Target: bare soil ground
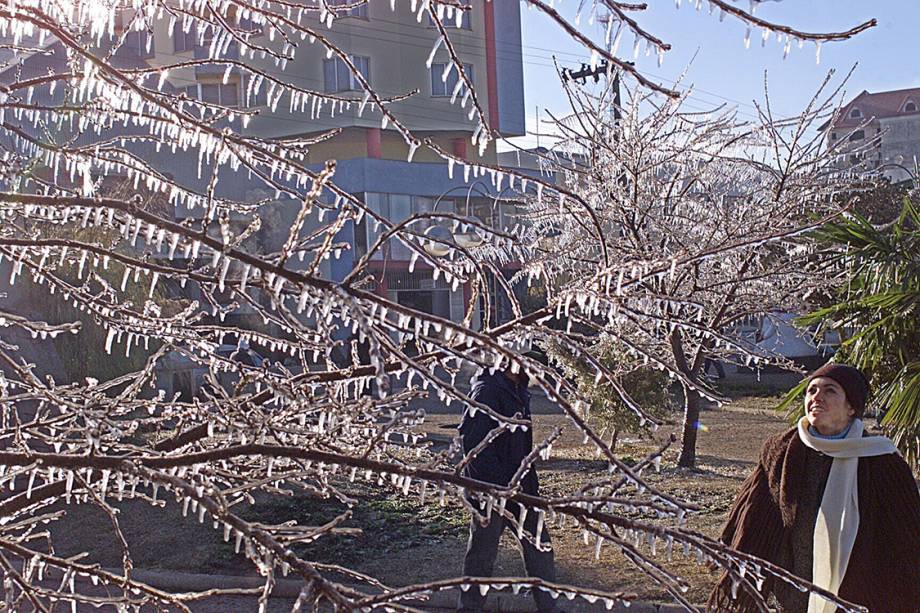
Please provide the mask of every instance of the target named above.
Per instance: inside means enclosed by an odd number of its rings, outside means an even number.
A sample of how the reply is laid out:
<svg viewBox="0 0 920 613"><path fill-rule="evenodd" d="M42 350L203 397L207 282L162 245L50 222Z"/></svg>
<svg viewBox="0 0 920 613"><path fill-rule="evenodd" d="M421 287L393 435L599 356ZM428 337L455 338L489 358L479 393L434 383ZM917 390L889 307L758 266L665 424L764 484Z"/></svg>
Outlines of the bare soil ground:
<svg viewBox="0 0 920 613"><path fill-rule="evenodd" d="M466 515L457 505L423 507L416 501L369 487L363 494L365 501L348 524L362 529L360 536L333 537L304 549L303 553L319 561L348 565L394 586L459 576L466 543ZM659 474L645 474L662 489L702 508L688 519L689 528L716 537L740 483L753 467L763 440L787 427L781 416L771 410L776 398L742 397L729 406L702 412L697 471L676 468L677 448L668 451ZM161 509L140 501L121 503L121 524L138 568L227 575L254 573L252 567L207 521L201 526L191 514L184 518L178 505L170 501ZM584 546L580 532L571 526L552 531L559 581L617 591L635 592L642 601L671 602L671 597L609 545L595 561L593 546ZM89 560L111 567L120 567L122 556L107 516L91 506L68 507L66 517L53 529L57 552L67 555L89 550ZM606 467L570 428L552 449L552 457L539 465L541 487L547 494L560 493L601 474ZM266 521L293 519L316 526L333 517L336 507L303 499L275 498L244 511L244 515ZM716 577L693 560L676 555L667 567L687 578L694 588L687 594L692 602L703 603ZM514 538L505 534L494 574L511 576L524 574ZM655 440L621 439L618 455L638 459L659 444ZM431 415L423 428L439 436L451 435L458 415ZM535 437L548 434L553 427L566 424L563 415L537 414ZM662 427L657 437L662 440L679 426Z"/></svg>
<svg viewBox="0 0 920 613"><path fill-rule="evenodd" d="M718 535L739 486L755 465L761 445L767 437L789 427L773 409L777 399L747 397L738 400L728 407L704 411L701 420L704 427L699 433L697 470L692 471L676 468L678 448L674 447L667 452L660 473L644 473L649 481L661 489L700 507L701 511L691 516L686 524L689 528L714 537ZM599 560L595 560L593 546L585 546L581 531L571 525L552 532L559 581L616 591L635 592L642 601L671 602L672 598L612 547L604 547ZM574 489L578 484L600 476L605 470L605 463L595 458L594 452L584 445L582 437L570 431L552 448L552 458L539 466L541 492L551 495ZM416 581L459 573L466 542L463 537L438 546L417 548L412 558L441 563L422 565L421 573L412 577ZM690 601L703 603L717 577L691 559L676 554L668 567L688 579L694 587L689 594ZM512 536L506 532L496 565L495 575L522 575L525 571ZM620 442L617 450L619 457L640 459L659 444L653 440L627 439ZM560 415L541 415L536 418L535 437L546 436L555 426L564 425L566 419ZM439 423L454 423L457 419L441 415L429 417L429 428ZM661 428L656 438L663 441L677 426ZM379 569L383 574L392 560L379 560ZM366 570L371 571L375 564L371 563Z"/></svg>

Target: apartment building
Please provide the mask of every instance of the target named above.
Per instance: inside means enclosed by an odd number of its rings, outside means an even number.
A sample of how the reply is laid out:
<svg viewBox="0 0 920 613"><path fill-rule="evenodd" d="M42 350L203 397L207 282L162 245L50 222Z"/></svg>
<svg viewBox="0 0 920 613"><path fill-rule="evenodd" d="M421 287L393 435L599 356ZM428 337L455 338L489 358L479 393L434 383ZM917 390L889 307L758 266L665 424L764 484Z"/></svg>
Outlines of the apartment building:
<svg viewBox="0 0 920 613"><path fill-rule="evenodd" d="M493 223L502 223L505 214L495 204L494 189L482 181L465 181L462 172L449 173L447 163L423 146L410 156L409 147L395 127L383 125L381 114L369 106L360 112L362 92L342 61L309 39L298 42L295 58L282 67L269 59L242 57L235 42L227 46L223 58L236 59L304 89L337 94L357 101L349 106L319 103L319 98L305 97L294 106L286 95L272 105L272 90L264 84L256 94L249 71L209 63L168 70L165 86L177 93L231 107L259 111L243 129L238 119L234 129L259 137L284 139L307 138L338 129L337 136L311 146L307 162L320 168L327 159L337 160L334 182L392 221L399 221L415 212L436 209L474 215ZM477 123L469 118L470 105L450 104L458 73L452 71L445 82L442 78L449 57L443 44L433 56L430 68L425 65L440 34L427 17L418 18L410 3L373 1L355 8L342 8L331 30L315 19L316 28L348 56L381 97L414 94L388 108L419 139L429 139L460 158L491 163L498 161L494 143L481 153L470 141ZM471 9L459 20L447 19L454 49L462 61L491 125L506 137L524 134L524 111L520 11L518 2L467 0ZM403 304L458 320L470 295L469 288L451 289L421 262L411 267L409 250L395 240L371 256L377 291ZM167 66L208 56L211 40L181 23L160 19L151 32L131 30L114 60L127 68ZM206 189L211 173L199 171L197 152L175 153L138 145L131 151L183 185ZM379 236L380 229L366 223L347 225L336 239L350 246L339 259L330 261L321 272L331 278L342 279ZM263 209L262 248L270 251L282 245L299 204L298 200L274 200ZM50 38L45 52L17 58L5 69L0 65L0 79L13 79L63 68L65 57L59 43ZM276 197L244 171L219 177L216 195L255 202ZM278 49L282 41L254 27L256 44ZM62 87L53 94L37 90L35 98L47 97L49 103L62 103ZM175 210L177 219L201 216L201 210ZM319 226L319 219L312 219L303 230L307 233ZM341 0L328 4L352 4Z"/></svg>
<svg viewBox="0 0 920 613"><path fill-rule="evenodd" d="M255 96L246 75L234 68L226 77L222 66L200 66L169 72L169 83L194 98L260 110L244 131L261 137L280 138L310 137L336 128L338 136L310 148L309 162L320 165L329 158L338 161L334 182L395 223L416 212L437 208L499 222L503 213L495 208L493 190L481 182L465 182L459 172L452 177L442 159L423 146L411 155L404 137L391 126L383 127L380 113L355 104L333 108L328 102L318 108L309 100L292 109L286 96L272 109L265 87ZM395 116L420 139L429 139L460 158L495 163L497 159L494 142L481 154L470 142L477 123L467 117L471 105L450 104L458 76L455 69L443 80L448 57L443 44L433 56L430 69L425 64L440 34L427 17L418 18L409 3L370 2L357 8L342 9L332 30L316 24L331 41L344 52L381 97L415 94L388 107ZM519 3L469 0L470 9L459 21L448 19L452 44L463 63L491 125L506 137L524 134L524 112L520 14ZM410 250L395 240L371 256L377 291L401 303L445 317L460 319L469 289L452 290L425 265L410 266ZM255 65L301 87L361 99L360 86L340 58L328 56L323 46L305 41L298 46L295 59L281 69L267 59ZM171 31L168 27L155 30L152 40L131 41L141 57L152 65L164 65L206 55L198 35L177 22ZM343 278L374 243L381 230L372 224L347 225L338 238L353 247L324 272L334 278ZM267 195L243 175L221 179L222 190L238 195L251 190L252 201ZM193 166L166 158L173 174L191 185L198 181ZM285 229L298 206L296 202L278 202L278 228ZM239 55L232 43L226 56L236 59ZM266 238L269 245L283 241L280 235ZM256 43L270 44L263 35Z"/></svg>
<svg viewBox="0 0 920 613"><path fill-rule="evenodd" d="M864 90L844 106L834 121L825 123L820 129L825 132L829 147L834 147L840 154L840 165L847 167L858 167L871 171L876 171L896 183L906 180L916 171L920 156L920 88L911 88L873 93Z"/></svg>

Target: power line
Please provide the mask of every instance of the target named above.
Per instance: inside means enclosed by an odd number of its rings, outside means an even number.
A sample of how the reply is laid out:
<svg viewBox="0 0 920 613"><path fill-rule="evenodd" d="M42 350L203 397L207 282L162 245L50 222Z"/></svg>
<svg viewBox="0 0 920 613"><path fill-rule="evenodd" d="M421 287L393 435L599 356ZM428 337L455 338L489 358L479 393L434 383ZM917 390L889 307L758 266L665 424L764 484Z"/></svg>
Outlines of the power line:
<svg viewBox="0 0 920 613"><path fill-rule="evenodd" d="M586 60L587 55L556 49L532 45L528 45L521 43L521 49L530 49L543 52L539 54L531 54L523 53L525 56L543 59L546 54L564 55L573 58L574 62L582 62ZM743 102L739 100L727 97L717 93L694 87L694 91L701 92L713 97L747 107L756 111L756 107L750 103ZM647 71L643 71L644 73L667 82L676 84L679 81L658 74ZM523 63L527 64L548 67L555 67L552 63L528 61ZM377 18L372 20L387 23L393 25L406 25L401 22ZM405 35L427 41L424 37L410 34ZM377 30L386 33L391 33L387 30Z"/></svg>
<svg viewBox="0 0 920 613"><path fill-rule="evenodd" d="M335 119L330 116L327 120L318 115L316 118L306 122L289 113L276 111L275 113L260 115L260 117L267 120L294 123L305 126L311 123L324 125L324 127L317 127L315 131L339 127L343 127ZM398 117L409 119L418 119L434 121L443 121L445 117L438 115L432 115L419 112L419 110L429 110L429 107L423 103L411 103L407 101L402 101L395 103L405 107L410 107L413 112L398 112ZM698 103L688 102L683 102L691 111L704 112L711 110L711 107L704 106ZM188 85L197 85L201 83L200 81L180 78L169 78L170 82ZM459 123L466 114L466 110L456 109L457 114L461 115L461 119L454 119L450 121ZM356 120L360 118L355 117L351 119ZM355 100L354 103L359 103L359 100ZM251 108L260 108L258 107L248 107Z"/></svg>
<svg viewBox="0 0 920 613"><path fill-rule="evenodd" d="M418 112L422 110L429 110L428 104L416 103L408 100L398 103L404 108L408 107L415 110L414 114L403 114L404 116L437 121L443 117ZM364 39L404 46L429 49L429 45L421 45L405 41L400 38L388 39L370 36L359 36ZM291 73L265 68L259 68L261 72L277 77L292 77ZM175 58L179 60L188 59L184 55L154 50L154 56ZM484 58L485 56L480 47L475 47L475 51L470 49L463 50L463 55ZM374 88L383 96L403 94L405 91L388 91L384 89ZM296 75L308 83L318 85L322 84L321 80L308 77L304 75ZM554 67L554 64L522 60L523 64ZM290 119L276 113L272 117L281 121L300 121L296 119ZM198 80L190 81L178 78L173 78L168 80L191 84L197 84ZM754 115L738 110L739 115L754 119ZM397 35L428 41L423 37L416 35ZM709 110L704 107L697 105L690 107L696 110ZM701 104L711 104L710 102L696 98ZM398 22L392 22L385 20L379 20L387 23L398 24ZM393 33L388 31L381 31L388 34ZM297 64L296 57L293 65Z"/></svg>
<svg viewBox="0 0 920 613"><path fill-rule="evenodd" d="M429 50L434 46L434 40L426 36L410 32L395 32L390 29L373 27L373 23L381 23L403 27L413 24L376 17L373 17L361 24L351 24L359 27L359 33L350 33L336 32L348 36L380 42ZM555 64L544 61L547 54L564 55L575 59L579 62L585 61L586 55L562 50L532 45L521 44L523 65L554 68ZM693 88L690 97L695 97L705 104L714 104L709 101L700 99L697 93L701 94L748 108L751 112L738 110L740 114L752 119L756 118L756 106L703 89ZM487 56L481 45L472 45L459 40L454 44L463 55L483 59ZM646 74L673 84L678 84L676 80L651 72L646 72ZM496 49L496 53L499 58L516 59L517 55L513 52L506 54L500 49ZM537 54L523 52L524 48L542 52ZM410 42L406 39L413 39L424 42L424 45ZM366 34L367 30L375 32L377 36ZM381 33L396 38L382 38ZM365 20L351 17L349 21ZM266 71L270 74L286 74L274 72ZM524 57L537 59L524 59Z"/></svg>
<svg viewBox="0 0 920 613"><path fill-rule="evenodd" d="M402 46L430 49L433 45L431 40L421 35L408 33L398 33L361 24L362 34L350 34L350 36ZM400 112L400 116L410 119L437 121L444 121L443 115L435 115L422 112L431 110L431 104L416 98L395 103L404 109L410 108L411 112ZM295 76L319 90L323 84L322 80L301 75L293 75L289 72L274 70L264 67L256 70L277 78L288 78ZM261 116L269 120L303 125L307 123L283 111ZM485 58L485 52L480 45L475 46L461 43L456 46L463 56ZM542 56L521 52L522 65L554 68L556 64L523 59L525 57L537 57L543 60ZM342 127L332 117L325 121L321 116L310 121L315 124L324 124L316 130ZM525 48L574 57L583 57L573 53L536 46L522 44L521 49ZM712 103L691 95L690 98L696 98L696 103L685 103L691 110L700 111L712 110L704 106ZM154 49L154 57L173 58L180 61L189 59L187 55L182 55ZM184 79L180 77L171 77L167 80L174 84L195 85L202 83L197 79ZM404 91L389 91L379 88L374 89L383 96L404 94ZM383 38L366 34L366 30L375 30L379 33L396 36L396 38ZM394 25L405 26L403 22L374 18L373 21ZM708 94L727 101L743 104L735 100L700 90L694 90ZM752 114L738 110L738 115L754 118ZM407 41L406 39L424 40L426 44L419 44ZM456 114L462 117L466 115L466 110L456 109ZM517 58L517 54L511 53L501 57ZM672 83L677 82L657 75L655 76ZM297 66L297 57L291 65ZM450 114L451 108L444 111ZM172 33L168 35L172 41Z"/></svg>

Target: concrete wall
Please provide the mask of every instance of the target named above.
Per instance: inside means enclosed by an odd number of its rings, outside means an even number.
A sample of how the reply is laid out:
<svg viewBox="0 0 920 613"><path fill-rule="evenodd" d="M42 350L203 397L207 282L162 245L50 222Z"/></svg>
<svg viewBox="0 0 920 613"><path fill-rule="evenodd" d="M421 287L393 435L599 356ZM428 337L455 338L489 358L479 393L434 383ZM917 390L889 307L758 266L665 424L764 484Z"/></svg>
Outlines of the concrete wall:
<svg viewBox="0 0 920 613"><path fill-rule="evenodd" d="M909 115L883 118L879 120L873 119L857 130L850 128L828 130L829 144L837 147L841 156L839 163L841 167L850 167L853 163L852 155L858 151L868 170L879 168L881 173L895 183L909 179L908 169L914 172L917 162L920 162L920 115ZM849 140L852 134L862 129L865 138L854 140ZM871 139L878 139L877 144L868 144Z"/></svg>
<svg viewBox="0 0 920 613"><path fill-rule="evenodd" d="M881 155L882 163L892 163L901 165L911 170L915 169L916 163L920 161L920 116L912 115L904 117L895 117L882 120L882 138ZM886 169L886 174L895 182L909 178L907 171L894 166Z"/></svg>
<svg viewBox="0 0 920 613"><path fill-rule="evenodd" d="M848 168L858 161L865 161L868 169L878 167L882 162L880 155L882 143L878 140L881 132L881 126L879 121L873 119L864 126L857 129L851 128L841 128L829 130L827 137L829 141L829 146L834 147L839 156L838 167L843 168ZM858 160L852 156L859 155ZM876 143L869 143L875 139ZM862 137L858 138L861 131Z"/></svg>

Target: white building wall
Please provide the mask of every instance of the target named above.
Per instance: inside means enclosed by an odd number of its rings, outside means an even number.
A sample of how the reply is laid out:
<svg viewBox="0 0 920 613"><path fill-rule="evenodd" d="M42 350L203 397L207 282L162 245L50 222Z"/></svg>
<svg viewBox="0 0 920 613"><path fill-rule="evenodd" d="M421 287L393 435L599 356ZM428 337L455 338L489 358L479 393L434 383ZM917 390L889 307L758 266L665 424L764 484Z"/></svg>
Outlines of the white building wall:
<svg viewBox="0 0 920 613"><path fill-rule="evenodd" d="M881 149L881 165L887 165L884 169L885 174L895 183L909 178L908 170L916 173L917 165L920 160L920 116L916 115L887 118L881 121L882 130Z"/></svg>

